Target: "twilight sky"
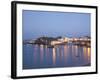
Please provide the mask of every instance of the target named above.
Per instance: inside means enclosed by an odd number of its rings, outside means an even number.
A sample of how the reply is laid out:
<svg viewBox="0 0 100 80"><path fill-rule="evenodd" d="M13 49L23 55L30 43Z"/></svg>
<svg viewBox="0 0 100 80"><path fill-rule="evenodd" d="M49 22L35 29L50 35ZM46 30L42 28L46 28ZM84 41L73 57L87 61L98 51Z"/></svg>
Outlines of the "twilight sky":
<svg viewBox="0 0 100 80"><path fill-rule="evenodd" d="M53 12L39 11L23 10L22 17L23 34L23 38L24 40L28 39L32 39L42 36L47 36L54 37L61 36L74 37L89 36L90 36L90 28L91 24L90 26L91 15L88 13L81 13L65 12L67 13L63 12Z"/></svg>

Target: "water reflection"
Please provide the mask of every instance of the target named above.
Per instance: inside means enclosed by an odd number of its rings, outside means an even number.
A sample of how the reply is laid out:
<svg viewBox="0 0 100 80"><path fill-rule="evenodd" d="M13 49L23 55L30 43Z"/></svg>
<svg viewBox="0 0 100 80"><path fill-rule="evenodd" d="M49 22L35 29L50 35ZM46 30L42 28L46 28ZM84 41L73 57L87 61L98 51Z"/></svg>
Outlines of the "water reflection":
<svg viewBox="0 0 100 80"><path fill-rule="evenodd" d="M29 69L40 68L44 68L59 67L68 67L83 66L90 66L91 56L91 49L90 47L80 46L68 44L64 45L60 45L56 46L53 48L48 48L47 46L41 45L25 45L23 48L23 55L24 53L23 60L23 69ZM33 54L33 58L32 56Z"/></svg>
<svg viewBox="0 0 100 80"><path fill-rule="evenodd" d="M88 61L92 60L91 59L91 48L88 48Z"/></svg>
<svg viewBox="0 0 100 80"><path fill-rule="evenodd" d="M45 46L41 45L40 46L40 58L41 58L40 60L42 63L43 59L43 53L44 55L43 48Z"/></svg>
<svg viewBox="0 0 100 80"><path fill-rule="evenodd" d="M68 51L68 46L66 45L64 45L64 62L67 63L67 59L68 53L67 55Z"/></svg>
<svg viewBox="0 0 100 80"><path fill-rule="evenodd" d="M53 48L53 64L56 64L56 50L57 49Z"/></svg>

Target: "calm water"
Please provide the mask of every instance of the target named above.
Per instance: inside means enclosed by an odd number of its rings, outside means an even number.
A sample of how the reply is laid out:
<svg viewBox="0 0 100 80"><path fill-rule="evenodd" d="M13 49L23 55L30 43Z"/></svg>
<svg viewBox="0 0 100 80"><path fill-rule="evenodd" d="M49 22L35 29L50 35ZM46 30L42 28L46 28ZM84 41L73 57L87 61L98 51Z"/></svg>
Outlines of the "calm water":
<svg viewBox="0 0 100 80"><path fill-rule="evenodd" d="M55 46L55 48L47 48L47 46L40 45L39 47L39 45L35 45L27 44L28 45L23 45L23 69L32 69L36 68L34 69L39 68L48 68L63 67L73 67L86 66L90 66L91 58L91 50L90 50L91 48L79 46L70 44Z"/></svg>

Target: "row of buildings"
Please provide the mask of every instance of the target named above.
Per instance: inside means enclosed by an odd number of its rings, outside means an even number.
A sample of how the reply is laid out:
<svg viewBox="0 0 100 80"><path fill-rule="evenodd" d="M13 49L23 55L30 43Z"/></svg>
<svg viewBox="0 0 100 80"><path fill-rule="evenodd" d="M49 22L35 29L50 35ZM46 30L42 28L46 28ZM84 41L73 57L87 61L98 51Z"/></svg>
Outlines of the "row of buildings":
<svg viewBox="0 0 100 80"><path fill-rule="evenodd" d="M27 43L32 44L37 44L42 45L40 44L44 45L51 46L63 44L67 43L71 43L79 45L85 45L90 46L91 44L91 38L87 36L83 37L76 38L62 37L40 37L34 40L32 39L33 40L28 40Z"/></svg>
<svg viewBox="0 0 100 80"><path fill-rule="evenodd" d="M91 38L87 36L83 37L77 38L73 38L63 37L53 41L51 41L51 45L54 45L64 43L72 43L83 44L90 43L91 42Z"/></svg>

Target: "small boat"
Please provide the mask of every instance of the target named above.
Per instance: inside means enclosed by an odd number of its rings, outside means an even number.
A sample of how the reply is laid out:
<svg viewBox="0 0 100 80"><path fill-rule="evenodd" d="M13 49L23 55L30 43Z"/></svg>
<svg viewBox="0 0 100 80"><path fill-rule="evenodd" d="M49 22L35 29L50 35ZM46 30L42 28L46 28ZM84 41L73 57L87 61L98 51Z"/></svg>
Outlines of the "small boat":
<svg viewBox="0 0 100 80"><path fill-rule="evenodd" d="M54 46L52 45L48 45L48 48L54 48Z"/></svg>

